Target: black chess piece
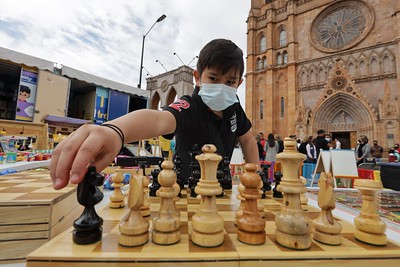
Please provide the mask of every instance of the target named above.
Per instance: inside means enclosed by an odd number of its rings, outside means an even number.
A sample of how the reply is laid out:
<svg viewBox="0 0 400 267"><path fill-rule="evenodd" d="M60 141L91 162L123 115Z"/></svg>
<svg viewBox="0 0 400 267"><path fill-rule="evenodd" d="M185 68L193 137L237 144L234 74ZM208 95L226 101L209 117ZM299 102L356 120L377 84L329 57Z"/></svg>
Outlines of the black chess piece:
<svg viewBox="0 0 400 267"><path fill-rule="evenodd" d="M232 179L230 167L230 158L225 156L223 159L222 168L223 173L223 177L222 188L226 190L228 190L232 189Z"/></svg>
<svg viewBox="0 0 400 267"><path fill-rule="evenodd" d="M103 198L103 193L99 190L98 186L101 186L103 183L104 177L96 172L96 168L94 166L90 166L82 182L78 185L77 192L77 198L79 203L84 206L84 210L80 217L74 221L73 242L77 244L91 244L101 240L102 234L102 230L103 220L96 212L94 206L100 202Z"/></svg>
<svg viewBox="0 0 400 267"><path fill-rule="evenodd" d="M266 197L266 191L270 191L272 189L271 186L271 182L269 178L269 172L270 164L261 164L262 171L260 172L259 172L261 179L263 183L263 185L261 189L263 193L262 194L262 199L265 199Z"/></svg>
<svg viewBox="0 0 400 267"><path fill-rule="evenodd" d="M156 168L151 171L152 181L151 185L149 187L149 196L156 197L156 193L157 191L161 186L158 181L158 176L161 171L160 169L163 169L160 167L158 168Z"/></svg>
<svg viewBox="0 0 400 267"><path fill-rule="evenodd" d="M173 170L175 171L177 178L176 182L180 187L180 191L178 195L178 197L181 197L181 191L184 187L184 182L182 178L181 171L182 165L182 161L179 155L175 154L173 158L174 168Z"/></svg>
<svg viewBox="0 0 400 267"><path fill-rule="evenodd" d="M277 190L277 186L279 185L283 175L282 174L282 173L278 171L279 172L275 172L274 176L275 180L275 186L273 190L273 198L283 198L283 194L279 191Z"/></svg>
<svg viewBox="0 0 400 267"><path fill-rule="evenodd" d="M189 183L190 193L191 197L197 197L197 195L195 192L195 188L197 184L200 179L201 175L200 165L198 161L194 158L202 152L199 149L197 144L193 145L192 149L189 153L191 156L191 161L189 165L190 173L189 179Z"/></svg>
<svg viewBox="0 0 400 267"><path fill-rule="evenodd" d="M223 163L221 160L218 165L216 176L217 179L222 189L222 190L221 194L215 196L218 197L223 197L224 195L223 181L224 175L222 168Z"/></svg>

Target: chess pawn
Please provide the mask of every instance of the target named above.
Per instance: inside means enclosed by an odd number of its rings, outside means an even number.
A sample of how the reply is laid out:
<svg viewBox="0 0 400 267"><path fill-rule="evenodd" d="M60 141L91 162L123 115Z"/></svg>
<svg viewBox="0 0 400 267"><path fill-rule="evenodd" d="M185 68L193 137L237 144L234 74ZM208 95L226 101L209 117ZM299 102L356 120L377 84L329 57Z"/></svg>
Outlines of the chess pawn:
<svg viewBox="0 0 400 267"><path fill-rule="evenodd" d="M158 181L158 176L160 172L160 169L156 168L151 171L152 181L152 182L149 188L149 195L153 197L157 196L156 195L156 192L159 190L160 186L159 182Z"/></svg>
<svg viewBox="0 0 400 267"><path fill-rule="evenodd" d="M242 194L245 188L242 183L239 183L237 188L238 192L238 193L236 196L236 197L240 202L239 206L235 213L235 217L234 222L235 225L238 225L238 219L243 215L243 211L245 206L245 200L242 196Z"/></svg>
<svg viewBox="0 0 400 267"><path fill-rule="evenodd" d="M200 155L196 156L196 160L200 163L201 173L201 177L195 189L195 193L201 196L199 208L193 216L191 221L192 229L191 238L194 244L204 247L215 247L221 245L224 239L224 219L218 212L216 201L216 195L222 194L222 190L216 177L217 168L219 161L221 161L222 157L215 153L217 148L213 145L204 145L202 149L203 153Z"/></svg>
<svg viewBox="0 0 400 267"><path fill-rule="evenodd" d="M354 187L360 191L362 195L362 204L361 211L358 217L354 218L355 227L355 231L354 235L356 239L369 244L382 246L387 244L386 229L386 224L381 220L377 211L377 202L378 200L377 195L383 188L382 182L380 181L361 179L356 179L354 183Z"/></svg>
<svg viewBox="0 0 400 267"><path fill-rule="evenodd" d="M337 222L333 215L332 216L332 211L335 207L335 203L333 185L333 179L331 173L321 172L320 179L319 177L318 184L320 190L318 194L318 204L321 209L321 211L318 217L312 221L312 233L313 239L325 244L332 245L337 245L341 244L342 237L340 235L342 228L341 224Z"/></svg>
<svg viewBox="0 0 400 267"><path fill-rule="evenodd" d="M112 208L121 208L125 206L125 197L122 193L121 188L125 185L123 184L124 178L123 174L124 170L122 169L117 169L115 174L111 178L113 183L111 185L114 189L114 190L110 197L109 207Z"/></svg>
<svg viewBox="0 0 400 267"><path fill-rule="evenodd" d="M142 176L143 178L143 184L142 182L143 190L142 192L143 196L143 204L140 208L140 212L141 212L143 217L145 217L150 216L151 212L150 208L149 193L148 195L149 191L148 185L149 187L149 181L147 177L146 176Z"/></svg>
<svg viewBox="0 0 400 267"><path fill-rule="evenodd" d="M143 204L144 199L143 190L143 183L148 179L140 175L132 175L130 181L130 186L128 196L128 202L127 204L130 209L129 213L123 218L119 225L119 229L120 233L118 241L120 245L127 246L139 246L144 244L148 242L149 236L149 222L143 218L141 213L140 208Z"/></svg>
<svg viewBox="0 0 400 267"><path fill-rule="evenodd" d="M161 198L159 211L157 217L153 219L153 226L152 239L154 243L164 245L170 245L179 242L180 238L180 215L177 211L175 205L175 198L178 194L177 189L174 185L180 186L176 184L176 175L173 170L174 164L170 161L164 161L162 164L162 170L159 175L159 183L161 184L161 188L157 192L157 196Z"/></svg>
<svg viewBox="0 0 400 267"><path fill-rule="evenodd" d="M307 211L308 209L308 199L305 194L306 193L302 193L300 196L301 200L301 206L303 211ZM307 182L307 179L305 177L301 176L300 175L300 179L303 185L306 186Z"/></svg>
<svg viewBox="0 0 400 267"><path fill-rule="evenodd" d="M94 166L90 166L87 171L83 180L78 186L77 191L77 198L79 203L84 206L84 210L80 217L74 221L73 225L74 229L73 234L73 242L77 244L91 244L101 240L102 235L102 231L103 219L97 215L96 211L94 207L97 204L103 199L103 193L99 190L98 186L101 186L103 183L103 176L102 176L96 172L96 168Z"/></svg>
<svg viewBox="0 0 400 267"><path fill-rule="evenodd" d="M282 173L277 171L277 172L274 173L275 185L275 187L273 189L273 198L283 198L283 194L278 190L278 187L281 181L282 175Z"/></svg>
<svg viewBox="0 0 400 267"><path fill-rule="evenodd" d="M301 182L298 175L298 172L300 165L306 157L305 155L298 152L296 146L296 141L290 138L286 138L284 143L285 145L285 150L277 155L277 161L281 162L283 177L277 189L283 193L283 203L280 211L275 217L276 228L275 237L277 242L284 247L301 250L310 248L311 244L310 221L308 217L301 208L300 194L304 193L308 190Z"/></svg>
<svg viewBox="0 0 400 267"><path fill-rule="evenodd" d="M256 171L258 166L254 164L246 164L245 169L246 171L240 179L245 189L240 193L245 200L245 205L242 216L238 220L238 229L237 236L238 240L244 243L254 245L259 245L265 243L266 238L265 231L265 220L261 217L259 212L257 208L257 200L261 198L262 191L259 189L260 181L259 175Z"/></svg>

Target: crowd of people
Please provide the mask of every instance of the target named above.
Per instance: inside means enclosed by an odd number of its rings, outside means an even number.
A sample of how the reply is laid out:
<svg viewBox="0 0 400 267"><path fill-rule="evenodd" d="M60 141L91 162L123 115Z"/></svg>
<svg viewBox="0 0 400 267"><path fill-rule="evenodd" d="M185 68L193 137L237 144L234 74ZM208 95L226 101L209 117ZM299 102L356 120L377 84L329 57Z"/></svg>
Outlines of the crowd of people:
<svg viewBox="0 0 400 267"><path fill-rule="evenodd" d="M332 139L331 135L322 129L317 131L317 137L309 136L301 140L296 138L296 135L289 136L297 140L297 147L299 152L305 154L308 158L303 162L316 164L321 149L324 150L337 149L341 149L342 145L338 137L333 140ZM382 159L384 151L383 147L379 145L377 140L373 140L373 145L369 145L369 138L365 135L361 135L354 150L357 166L363 163L377 163L382 162ZM283 142L281 136L277 134L273 135L271 132L265 140L262 132L261 131L256 137L260 161L267 161L273 163L277 160L275 155L283 151ZM389 161L400 161L400 151L399 144L395 144L392 148L389 149Z"/></svg>

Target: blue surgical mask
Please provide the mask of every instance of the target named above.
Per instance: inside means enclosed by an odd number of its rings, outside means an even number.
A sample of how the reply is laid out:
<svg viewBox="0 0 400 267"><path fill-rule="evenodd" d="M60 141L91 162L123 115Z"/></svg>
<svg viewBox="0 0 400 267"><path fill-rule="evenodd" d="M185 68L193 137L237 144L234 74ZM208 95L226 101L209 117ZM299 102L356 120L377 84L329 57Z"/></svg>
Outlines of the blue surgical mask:
<svg viewBox="0 0 400 267"><path fill-rule="evenodd" d="M203 84L200 86L200 90L198 94L206 105L212 110L216 111L220 111L224 110L230 106L234 104L239 102L236 95L237 89L224 84Z"/></svg>

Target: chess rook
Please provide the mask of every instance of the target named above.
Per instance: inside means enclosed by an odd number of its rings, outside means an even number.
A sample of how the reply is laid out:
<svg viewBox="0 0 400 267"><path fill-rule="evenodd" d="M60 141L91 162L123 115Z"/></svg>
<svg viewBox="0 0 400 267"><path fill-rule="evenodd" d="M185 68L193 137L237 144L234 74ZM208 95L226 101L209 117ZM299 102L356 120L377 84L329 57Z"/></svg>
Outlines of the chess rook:
<svg viewBox="0 0 400 267"><path fill-rule="evenodd" d="M381 220L377 211L377 200L378 202L377 196L378 192L382 190L383 186L381 181L368 180L364 179L356 179L354 183L354 187L360 191L362 195L362 204L361 211L358 217L354 218L355 228L356 228L354 234L355 238L363 242L368 243L374 245L378 245L382 246L387 244L386 229L386 224Z"/></svg>
<svg viewBox="0 0 400 267"><path fill-rule="evenodd" d="M304 186L299 178L298 172L300 165L306 157L305 155L298 152L296 148L296 140L289 138L285 138L284 144L285 146L284 152L277 154L277 161L281 162L283 177L277 189L283 193L283 203L280 211L275 218L276 227L277 227L275 234L276 240L279 244L285 247L301 250L311 248L310 222L308 217L302 209L301 205L300 194L307 192L307 188Z"/></svg>
<svg viewBox="0 0 400 267"><path fill-rule="evenodd" d="M94 207L97 204L103 199L103 193L99 190L98 186L102 185L104 180L102 176L96 172L96 168L94 166L90 166L87 171L83 180L78 186L77 193L77 198L79 203L84 206L84 210L80 217L72 223L74 227L73 236L73 241L77 244L89 244L94 243L101 240L102 235L102 231L103 219L99 216L98 216Z"/></svg>
<svg viewBox="0 0 400 267"><path fill-rule="evenodd" d="M192 230L191 238L194 244L204 247L213 247L221 245L224 239L224 219L218 212L216 201L216 195L222 194L222 189L219 184L218 180L216 178L216 174L219 161L221 161L222 157L215 153L217 148L213 145L204 145L202 149L203 153L197 156L196 159L199 162L201 170L201 177L195 189L195 193L201 196L200 204L197 212L193 215L191 220Z"/></svg>
<svg viewBox="0 0 400 267"><path fill-rule="evenodd" d="M179 186L176 182L176 175L173 170L174 164L170 161L164 161L162 164L162 170L159 175L159 181L161 188L157 192L157 196L161 198L160 204L160 208L157 217L153 219L153 227L152 238L153 242L158 244L165 245L170 245L179 242L180 238L180 213L176 210L175 203L175 198L179 191Z"/></svg>
<svg viewBox="0 0 400 267"><path fill-rule="evenodd" d="M114 190L110 197L109 207L112 208L123 208L125 205L125 197L122 193L121 188L125 185L123 184L124 178L123 174L124 170L120 168L118 168L115 173L111 178L113 183L111 185L114 189Z"/></svg>
<svg viewBox="0 0 400 267"><path fill-rule="evenodd" d="M246 171L240 179L245 189L240 193L245 200L245 205L242 216L238 220L238 229L237 236L238 240L244 243L254 245L259 245L265 243L266 238L265 229L265 220L261 216L258 210L257 205L257 200L261 198L262 191L259 188L260 182L260 178L258 173L256 173L257 165L253 164L246 164L245 169Z"/></svg>
<svg viewBox="0 0 400 267"><path fill-rule="evenodd" d="M312 221L312 235L313 239L325 244L332 245L340 245L342 240L341 231L343 226L332 216L332 211L335 207L335 203L333 185L333 181L332 174L330 173L321 172L320 177L318 181L318 185L320 189L318 193L318 204L321 209L321 211L318 217Z"/></svg>
<svg viewBox="0 0 400 267"><path fill-rule="evenodd" d="M143 218L140 209L144 202L143 187L147 178L140 175L132 175L130 179L130 184L128 198L128 206L130 210L126 216L122 219L119 225L119 230L120 234L118 240L119 244L126 246L139 246L144 244L148 242L149 236L149 222Z"/></svg>

